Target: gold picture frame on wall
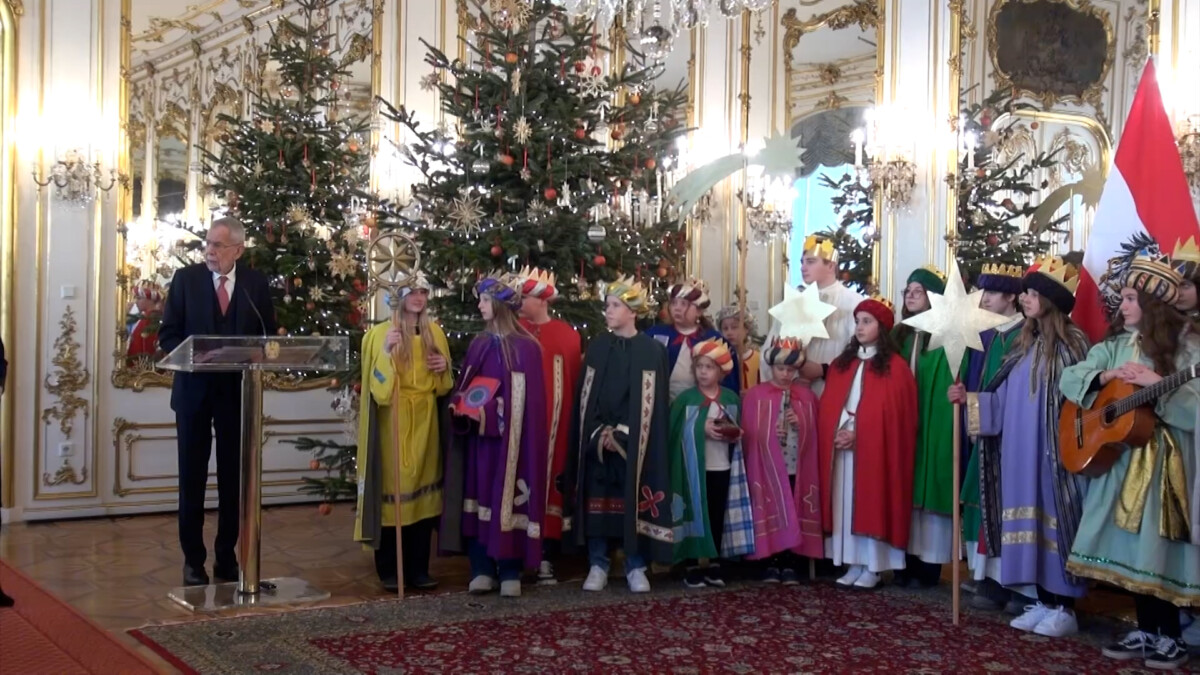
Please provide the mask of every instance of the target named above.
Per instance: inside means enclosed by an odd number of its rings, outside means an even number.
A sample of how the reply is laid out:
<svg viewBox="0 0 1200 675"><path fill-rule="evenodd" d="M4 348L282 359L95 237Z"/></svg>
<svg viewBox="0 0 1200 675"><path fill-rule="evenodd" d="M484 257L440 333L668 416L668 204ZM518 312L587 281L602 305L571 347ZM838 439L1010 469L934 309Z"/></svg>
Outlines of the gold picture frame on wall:
<svg viewBox="0 0 1200 675"><path fill-rule="evenodd" d="M137 318L154 307L136 309L134 291L145 279L165 289L175 269L199 260L199 238L194 229L208 220L216 202L199 175L201 152L218 152L221 138L228 131L218 117L221 113L243 119L251 113L254 93L278 86L264 49L275 22L299 10L295 5L277 0L213 0L191 6L181 17L150 17L156 6L151 0L121 0L121 129L119 166L121 173L135 178L118 193L115 342L111 381L114 387L135 390L171 386L172 374L154 367L161 354L129 349L142 334ZM348 55L352 72L342 89L353 93L351 107L360 114L370 114L374 98L381 93L383 0L340 0L331 7L334 47ZM331 378L308 378L271 375L266 378L268 388L286 392L328 387ZM171 178L169 200L161 187ZM168 178L162 170L173 166Z"/></svg>
<svg viewBox="0 0 1200 675"><path fill-rule="evenodd" d="M1086 0L998 0L992 7L987 20L987 51L993 67L993 78L997 89L1013 88L1018 95L1037 99L1046 110L1061 102L1089 105L1096 110L1097 119L1105 120L1102 97L1115 60L1116 41L1112 18L1106 10Z"/></svg>
<svg viewBox="0 0 1200 675"><path fill-rule="evenodd" d="M884 0L855 0L848 4L800 20L796 7L788 9L781 20L783 31L782 47L785 67L785 124L790 133L803 118L845 108L858 108L879 103L883 93L885 29L886 19ZM839 31L854 28L864 32L874 28L875 40L874 68L870 72L870 94L863 97L860 90L862 85L853 83L849 73L852 68L862 68L863 64L840 63L824 59L818 64L808 64L820 96L812 101L812 107L798 114L796 93L793 85L802 69L797 63L796 50L801 47L803 38L822 30ZM882 283L882 257L880 244L885 226L881 197L876 196L873 202L873 217L877 234L871 252L872 261L871 279L877 285ZM780 260L772 259L772 264L782 267L782 278L787 280L790 264L785 246Z"/></svg>

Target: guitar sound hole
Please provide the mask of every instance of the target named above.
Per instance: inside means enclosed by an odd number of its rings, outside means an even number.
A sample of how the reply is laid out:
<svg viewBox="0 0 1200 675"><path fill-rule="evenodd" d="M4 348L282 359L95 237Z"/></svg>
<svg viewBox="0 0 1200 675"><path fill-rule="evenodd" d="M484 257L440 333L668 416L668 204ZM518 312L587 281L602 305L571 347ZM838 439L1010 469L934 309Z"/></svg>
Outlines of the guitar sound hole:
<svg viewBox="0 0 1200 675"><path fill-rule="evenodd" d="M1103 422L1106 426L1112 424L1115 420L1115 411L1109 409L1105 409L1103 415Z"/></svg>

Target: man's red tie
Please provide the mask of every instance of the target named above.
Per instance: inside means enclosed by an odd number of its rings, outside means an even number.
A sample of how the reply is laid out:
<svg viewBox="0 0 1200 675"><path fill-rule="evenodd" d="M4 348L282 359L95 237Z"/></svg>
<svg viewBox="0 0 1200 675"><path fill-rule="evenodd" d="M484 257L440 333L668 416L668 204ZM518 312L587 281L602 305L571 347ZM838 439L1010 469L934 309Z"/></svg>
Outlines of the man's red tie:
<svg viewBox="0 0 1200 675"><path fill-rule="evenodd" d="M230 303L230 299L228 291L226 287L228 280L228 276L219 276L219 285L217 291L217 296L219 303L220 310L222 315L226 314Z"/></svg>

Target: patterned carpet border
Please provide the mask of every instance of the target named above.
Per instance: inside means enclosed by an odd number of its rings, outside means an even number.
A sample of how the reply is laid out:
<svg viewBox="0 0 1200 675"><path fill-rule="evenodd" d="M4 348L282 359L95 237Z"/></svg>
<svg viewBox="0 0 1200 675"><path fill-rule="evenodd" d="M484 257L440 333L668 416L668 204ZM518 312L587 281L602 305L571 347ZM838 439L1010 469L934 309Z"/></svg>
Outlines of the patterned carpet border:
<svg viewBox="0 0 1200 675"><path fill-rule="evenodd" d="M185 673L221 675L256 671L298 675L336 673L382 675L453 670L457 672L601 672L619 669L640 672L823 672L843 672L851 662L861 669L918 674L999 671L1048 672L1029 662L1031 654L1045 654L1050 671L1141 673L1139 661L1120 670L1099 655L1097 646L1111 637L1115 625L1091 621L1079 637L1058 641L1012 630L1005 615L964 610L962 626L951 627L950 590L912 591L888 588L872 594L843 591L827 583L789 588L744 583L722 590L686 590L663 580L650 595L631 595L618 580L604 593L584 593L577 583L528 588L518 600L456 593L156 626L132 630L131 634ZM639 645L626 634L618 641L613 636L628 628L627 617L661 640ZM971 643L995 643L995 652L959 653ZM609 650L589 661L591 652L579 645L612 643ZM746 641L725 654L721 635ZM662 641L697 645L687 648L658 648ZM693 668L687 664L711 659L711 667Z"/></svg>

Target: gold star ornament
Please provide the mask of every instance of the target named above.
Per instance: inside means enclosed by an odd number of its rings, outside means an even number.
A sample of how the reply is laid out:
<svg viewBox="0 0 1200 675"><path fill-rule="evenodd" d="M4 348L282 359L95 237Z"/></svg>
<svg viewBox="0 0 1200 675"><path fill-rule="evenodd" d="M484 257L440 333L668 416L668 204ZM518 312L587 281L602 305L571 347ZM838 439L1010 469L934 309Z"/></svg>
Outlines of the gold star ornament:
<svg viewBox="0 0 1200 675"><path fill-rule="evenodd" d="M826 338L830 337L823 321L837 311L836 306L821 301L817 285L811 284L802 293L791 286L785 286L783 301L769 309L769 315L779 323L779 337L799 338L806 346L813 338Z"/></svg>
<svg viewBox="0 0 1200 675"><path fill-rule="evenodd" d="M980 290L967 294L956 262L952 262L944 294L927 293L932 308L902 322L931 335L929 349L944 348L952 376L957 379L963 356L968 349L983 351L980 333L1008 322L1011 318L982 309L979 304L984 291Z"/></svg>

